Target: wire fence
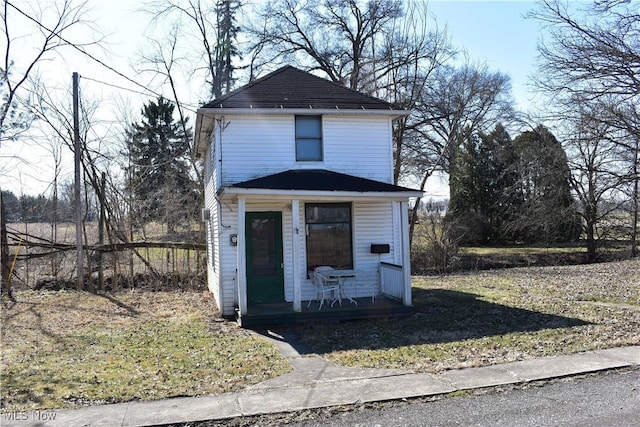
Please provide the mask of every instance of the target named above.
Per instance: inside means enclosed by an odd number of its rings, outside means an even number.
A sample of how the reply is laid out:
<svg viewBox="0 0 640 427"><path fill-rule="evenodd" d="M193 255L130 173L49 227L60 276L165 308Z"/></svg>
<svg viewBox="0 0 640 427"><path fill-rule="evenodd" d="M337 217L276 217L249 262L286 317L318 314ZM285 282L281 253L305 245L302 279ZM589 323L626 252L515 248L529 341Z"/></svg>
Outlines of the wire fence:
<svg viewBox="0 0 640 427"><path fill-rule="evenodd" d="M10 225L7 229L7 238L9 250L9 283L7 287L20 288L57 290L66 288L93 291L111 291L134 288L159 289L204 289L206 285L206 246L201 242L189 241L144 240L103 244L96 243L83 245L83 257L82 280L78 280L78 259L75 241L67 236L73 236L67 226L56 240L44 236L34 224L21 230Z"/></svg>

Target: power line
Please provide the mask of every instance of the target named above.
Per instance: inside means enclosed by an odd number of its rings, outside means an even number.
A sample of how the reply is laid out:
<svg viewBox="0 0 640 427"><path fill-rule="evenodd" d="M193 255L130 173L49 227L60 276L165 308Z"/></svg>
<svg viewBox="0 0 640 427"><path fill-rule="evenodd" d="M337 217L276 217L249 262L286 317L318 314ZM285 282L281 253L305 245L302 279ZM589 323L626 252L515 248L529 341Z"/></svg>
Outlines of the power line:
<svg viewBox="0 0 640 427"><path fill-rule="evenodd" d="M107 86L126 91L136 94L143 95L147 96L150 93L139 91L122 86L111 83L108 83L102 80L98 80L93 78L88 77L84 74L80 76L85 80L91 81L97 83Z"/></svg>
<svg viewBox="0 0 640 427"><path fill-rule="evenodd" d="M112 83L108 83L102 80L99 80L85 76L86 75L80 75L84 80L88 80L96 83L122 90L141 95L149 95L146 93L121 86ZM181 103L182 107L188 111L193 113L197 113L197 105L195 109L187 104ZM167 97L162 97L171 102L176 103L176 102L166 98Z"/></svg>
<svg viewBox="0 0 640 427"><path fill-rule="evenodd" d="M51 34L54 35L63 42L85 55L97 63L133 84L143 89L146 93L150 93L157 97L161 97L162 95L137 82L91 54L87 52L75 44L63 38L60 34L49 29L36 19L24 12L9 1L5 3L10 6L19 13L37 25Z"/></svg>

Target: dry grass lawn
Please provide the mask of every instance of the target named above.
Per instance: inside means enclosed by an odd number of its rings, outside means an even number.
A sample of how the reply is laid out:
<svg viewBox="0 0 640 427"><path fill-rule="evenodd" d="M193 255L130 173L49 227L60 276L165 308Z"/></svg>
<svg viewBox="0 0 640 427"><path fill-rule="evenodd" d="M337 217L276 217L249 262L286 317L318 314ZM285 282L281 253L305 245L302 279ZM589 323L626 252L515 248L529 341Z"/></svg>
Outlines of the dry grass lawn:
<svg viewBox="0 0 640 427"><path fill-rule="evenodd" d="M434 372L450 369L488 365L532 358L629 345L640 345L640 259L630 261L557 267L519 268L437 276L413 277L413 301L417 312L410 318L327 325L309 325L298 328L299 336L316 352L336 363L346 366L400 368L421 372Z"/></svg>
<svg viewBox="0 0 640 427"><path fill-rule="evenodd" d="M235 391L290 371L290 366L272 345L256 334L216 317L212 298L208 292L168 292L130 291L101 295L70 291L50 292L21 291L17 293L18 304L2 308L1 410L5 411L55 408L91 404ZM338 364L363 367L401 368L418 372L432 372L627 345L640 345L640 260L610 263L556 267L519 268L440 276L413 277L414 316L400 319L337 323L316 323L292 328L313 351Z"/></svg>
<svg viewBox="0 0 640 427"><path fill-rule="evenodd" d="M102 295L71 291L47 292L22 291L17 293L18 304L2 307L2 335L1 410L7 411L65 407L89 404L118 402L139 399L156 399L175 396L230 392L290 371L289 363L265 340L233 323L216 318L212 296L207 292L161 292L139 291Z"/></svg>

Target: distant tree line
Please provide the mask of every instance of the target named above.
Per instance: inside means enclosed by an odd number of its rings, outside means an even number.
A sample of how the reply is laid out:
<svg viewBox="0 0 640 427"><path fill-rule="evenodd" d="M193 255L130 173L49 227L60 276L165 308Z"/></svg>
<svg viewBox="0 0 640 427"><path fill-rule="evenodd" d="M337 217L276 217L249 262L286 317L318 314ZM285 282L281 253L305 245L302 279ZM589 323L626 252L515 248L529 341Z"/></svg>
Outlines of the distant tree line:
<svg viewBox="0 0 640 427"><path fill-rule="evenodd" d="M50 197L43 195L34 196L28 195L24 195L16 196L13 192L2 190L2 196L6 215L5 219L7 223L39 223L44 222L48 223L55 222L72 222L74 219L74 214L73 207L70 200L66 199L55 201Z"/></svg>

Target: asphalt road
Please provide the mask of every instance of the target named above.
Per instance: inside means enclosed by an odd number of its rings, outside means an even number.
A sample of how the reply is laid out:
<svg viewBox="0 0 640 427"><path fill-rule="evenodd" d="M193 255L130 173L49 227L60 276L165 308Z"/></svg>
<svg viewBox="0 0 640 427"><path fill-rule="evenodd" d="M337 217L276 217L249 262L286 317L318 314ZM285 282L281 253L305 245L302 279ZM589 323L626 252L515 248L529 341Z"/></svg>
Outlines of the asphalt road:
<svg viewBox="0 0 640 427"><path fill-rule="evenodd" d="M450 397L430 402L387 403L377 408L368 408L337 414L324 418L318 413L316 419L286 425L301 426L480 426L578 426L582 427L623 426L640 426L640 369L621 371L611 371L580 377L563 379L505 391L497 390L456 397Z"/></svg>

